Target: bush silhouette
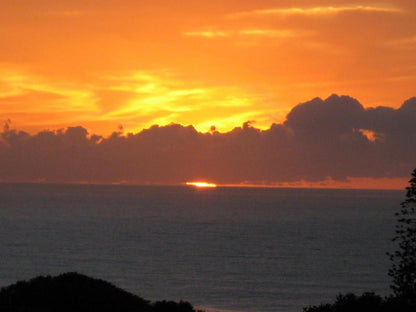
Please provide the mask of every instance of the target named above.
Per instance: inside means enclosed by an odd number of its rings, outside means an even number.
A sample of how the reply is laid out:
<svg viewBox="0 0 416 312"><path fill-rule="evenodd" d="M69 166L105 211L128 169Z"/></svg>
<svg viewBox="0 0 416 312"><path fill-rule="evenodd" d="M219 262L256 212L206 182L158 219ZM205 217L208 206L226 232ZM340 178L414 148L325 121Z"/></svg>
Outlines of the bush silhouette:
<svg viewBox="0 0 416 312"><path fill-rule="evenodd" d="M91 312L184 312L198 312L193 309L191 304L182 301L178 303L170 301L165 301L152 303L117 287L106 281L89 277L75 272L70 272L55 277L47 276L40 276L27 281L20 281L0 290L0 311L5 312L80 312L86 311Z"/></svg>

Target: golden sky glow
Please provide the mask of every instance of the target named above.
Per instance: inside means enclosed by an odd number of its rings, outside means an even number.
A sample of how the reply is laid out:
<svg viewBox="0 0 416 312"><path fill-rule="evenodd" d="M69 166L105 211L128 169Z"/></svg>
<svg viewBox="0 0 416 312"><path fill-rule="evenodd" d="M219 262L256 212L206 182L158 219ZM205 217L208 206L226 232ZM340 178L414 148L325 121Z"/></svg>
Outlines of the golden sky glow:
<svg viewBox="0 0 416 312"><path fill-rule="evenodd" d="M256 121L255 127L266 129L273 123L283 122L289 110L297 104L318 96L324 98L333 93L352 95L367 107L382 105L398 108L407 98L415 95L416 75L416 5L413 0L367 1L295 1L241 1L231 0L219 1L169 0L135 1L131 0L111 1L83 0L65 1L43 0L0 1L0 34L2 41L0 52L0 120L11 120L12 126L33 133L40 130L82 125L92 133L107 135L122 125L127 132L136 132L155 124L163 125L171 123L191 124L201 131L208 131L213 124L220 131L228 131L246 121Z"/></svg>

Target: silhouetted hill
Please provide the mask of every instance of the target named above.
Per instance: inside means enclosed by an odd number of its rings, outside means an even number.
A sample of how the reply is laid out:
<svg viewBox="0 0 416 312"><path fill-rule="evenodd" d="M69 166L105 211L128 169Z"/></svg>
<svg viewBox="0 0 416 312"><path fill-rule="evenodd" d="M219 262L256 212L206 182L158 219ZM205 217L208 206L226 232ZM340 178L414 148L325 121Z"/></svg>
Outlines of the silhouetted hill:
<svg viewBox="0 0 416 312"><path fill-rule="evenodd" d="M85 311L92 312L134 312L196 312L190 303L184 302L161 301L152 303L117 287L106 281L89 277L78 273L70 272L55 277L47 276L40 276L27 281L20 281L9 286L5 287L0 290L0 311L5 312L81 312Z"/></svg>

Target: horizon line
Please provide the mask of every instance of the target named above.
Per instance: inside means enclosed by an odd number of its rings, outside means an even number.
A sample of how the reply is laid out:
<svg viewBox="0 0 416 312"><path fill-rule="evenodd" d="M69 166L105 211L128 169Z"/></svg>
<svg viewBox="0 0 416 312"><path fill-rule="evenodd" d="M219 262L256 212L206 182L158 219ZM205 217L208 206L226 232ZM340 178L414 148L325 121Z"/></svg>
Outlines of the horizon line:
<svg viewBox="0 0 416 312"><path fill-rule="evenodd" d="M22 185L26 184L33 185L73 185L108 186L123 186L132 187L136 186L143 187L184 187L204 190L205 189L228 188L252 188L275 189L298 189L343 190L363 190L396 191L406 191L406 184L402 188L396 187L359 187L352 185L348 186L312 185L289 185L267 184L239 183L215 183L215 187L196 187L193 185L186 182L174 183L139 183L123 181L117 182L98 182L76 181L0 181L0 184L17 184Z"/></svg>

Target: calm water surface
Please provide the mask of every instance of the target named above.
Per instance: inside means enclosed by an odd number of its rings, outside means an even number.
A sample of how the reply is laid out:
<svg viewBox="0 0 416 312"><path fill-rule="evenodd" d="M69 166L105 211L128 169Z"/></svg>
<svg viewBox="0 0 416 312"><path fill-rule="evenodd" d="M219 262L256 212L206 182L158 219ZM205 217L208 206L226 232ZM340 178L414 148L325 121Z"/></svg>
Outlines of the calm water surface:
<svg viewBox="0 0 416 312"><path fill-rule="evenodd" d="M0 286L5 286L18 280L31 278L43 274L56 274L69 271L75 271L110 281L120 287L151 300L187 300L195 305L211 311L283 312L302 311L302 307L333 300L338 293L372 291L382 294L388 294L389 278L386 273L390 264L385 252L394 249L390 241L394 233L394 214L404 197L404 191L235 188L196 189L187 187L6 184L0 184Z"/></svg>

